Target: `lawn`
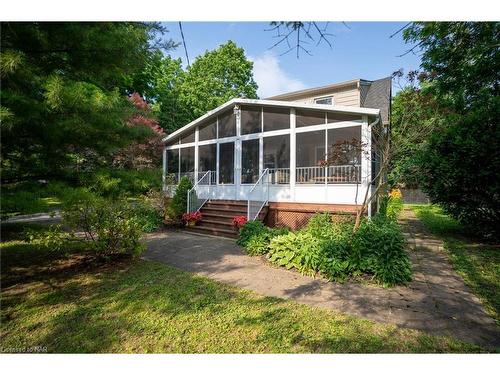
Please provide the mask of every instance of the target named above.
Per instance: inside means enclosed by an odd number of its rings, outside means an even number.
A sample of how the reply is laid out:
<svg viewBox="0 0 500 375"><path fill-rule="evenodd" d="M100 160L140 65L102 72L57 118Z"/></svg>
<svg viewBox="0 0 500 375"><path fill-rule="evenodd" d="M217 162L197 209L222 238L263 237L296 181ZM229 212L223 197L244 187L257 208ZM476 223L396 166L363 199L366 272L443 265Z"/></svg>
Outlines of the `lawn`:
<svg viewBox="0 0 500 375"><path fill-rule="evenodd" d="M67 181L54 179L45 184L41 184L34 181L28 181L6 184L2 184L1 191L1 205L0 216L4 218L22 214L28 214L51 211L60 208L66 203L84 194L89 190L105 197L122 195L131 198L136 198L151 189L161 189L161 168L140 170L101 169L94 172L90 175L84 175L79 178L81 182L73 181Z"/></svg>
<svg viewBox="0 0 500 375"><path fill-rule="evenodd" d="M113 258L106 262L97 260L94 255L77 246L61 254L45 249L38 244L25 242L18 225L4 228L1 246L1 274L2 278L1 305L1 350L39 346L47 348L47 352L106 352L231 353L276 353L415 352L479 352L481 348L450 338L431 336L421 332L369 321L276 298L265 297L190 274L159 263L139 259Z"/></svg>
<svg viewBox="0 0 500 375"><path fill-rule="evenodd" d="M497 244L486 244L478 242L466 237L462 228L457 222L445 214L438 206L430 205L412 205L411 207L432 233L443 239L446 250L449 252L450 258L455 269L464 279L474 292L482 301L485 306L488 313L500 324L500 246Z"/></svg>

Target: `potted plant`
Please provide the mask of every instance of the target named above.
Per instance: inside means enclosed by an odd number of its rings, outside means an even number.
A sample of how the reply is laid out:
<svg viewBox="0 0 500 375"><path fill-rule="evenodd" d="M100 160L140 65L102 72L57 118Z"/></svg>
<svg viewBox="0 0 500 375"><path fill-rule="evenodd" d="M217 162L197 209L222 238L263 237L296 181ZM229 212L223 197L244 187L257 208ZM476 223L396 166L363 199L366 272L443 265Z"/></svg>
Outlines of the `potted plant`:
<svg viewBox="0 0 500 375"><path fill-rule="evenodd" d="M239 229L245 225L247 221L247 218L244 216L237 216L233 218L233 225L237 228Z"/></svg>
<svg viewBox="0 0 500 375"><path fill-rule="evenodd" d="M202 220L202 216L201 212L197 211L196 212L190 213L184 213L182 217L183 221L185 221L188 227L194 227L198 221Z"/></svg>

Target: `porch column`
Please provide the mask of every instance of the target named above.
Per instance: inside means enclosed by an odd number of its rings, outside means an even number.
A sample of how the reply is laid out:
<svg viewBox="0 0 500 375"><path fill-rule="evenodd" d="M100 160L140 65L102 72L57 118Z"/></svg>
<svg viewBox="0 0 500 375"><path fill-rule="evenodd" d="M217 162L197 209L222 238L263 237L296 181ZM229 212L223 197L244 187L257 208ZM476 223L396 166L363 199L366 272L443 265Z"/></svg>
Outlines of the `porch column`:
<svg viewBox="0 0 500 375"><path fill-rule="evenodd" d="M240 200L241 173L242 151L241 141L240 136L241 138L241 110L239 106L240 105L236 105L234 109L234 113L236 122L236 139L234 143L234 150L235 154L234 161L234 170L235 200Z"/></svg>
<svg viewBox="0 0 500 375"><path fill-rule="evenodd" d="M290 167L290 196L292 201L295 201L296 171L296 118L295 109L291 107L290 112Z"/></svg>
<svg viewBox="0 0 500 375"><path fill-rule="evenodd" d="M369 189L368 197L372 196L371 195L371 179L372 181L371 170L371 130L368 125L368 118L366 115L362 117L361 136L361 141L363 145L363 149L361 161L361 177L363 189L363 193L360 195L358 195L358 200L357 204L362 204L364 197L366 189ZM371 204L370 202L367 209L368 211L368 217L371 217Z"/></svg>
<svg viewBox="0 0 500 375"><path fill-rule="evenodd" d="M166 146L164 146L163 149L163 154L162 158L163 162L162 167L162 190L165 191L166 189L166 184L167 166L167 153Z"/></svg>
<svg viewBox="0 0 500 375"><path fill-rule="evenodd" d="M195 146L194 159L195 157L194 164L194 182L193 184L197 182L199 178L198 176L199 164L198 166L199 152L198 148L199 134L199 130L197 126L195 129Z"/></svg>

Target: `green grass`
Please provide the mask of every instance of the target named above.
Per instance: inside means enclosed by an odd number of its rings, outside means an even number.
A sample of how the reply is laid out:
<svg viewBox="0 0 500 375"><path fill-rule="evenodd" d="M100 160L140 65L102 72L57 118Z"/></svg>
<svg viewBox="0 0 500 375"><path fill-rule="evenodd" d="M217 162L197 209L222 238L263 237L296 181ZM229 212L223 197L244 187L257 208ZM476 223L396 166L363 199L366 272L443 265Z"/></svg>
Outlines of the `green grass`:
<svg viewBox="0 0 500 375"><path fill-rule="evenodd" d="M306 353L385 352L479 352L481 348L450 338L433 336L420 332L352 317L325 309L315 308L276 298L265 297L172 268L163 264L145 260L115 259L106 263L98 261L90 254L78 249L69 249L65 255L41 249L36 243L27 243L22 240L22 231L11 227L5 233L5 241L1 245L1 270L2 280L1 303L1 350L38 346L46 347L49 352L102 352L235 353Z"/></svg>
<svg viewBox="0 0 500 375"><path fill-rule="evenodd" d="M411 207L426 226L432 233L442 238L444 242L445 248L448 252L453 265L456 270L464 279L474 292L483 302L488 313L500 324L500 246L496 245L479 243L465 236L464 232L460 225L456 221L445 214L438 206L430 205L412 205Z"/></svg>
<svg viewBox="0 0 500 375"><path fill-rule="evenodd" d="M51 211L60 208L67 202L84 193L87 189L95 193L106 197L124 195L131 198L135 198L153 188L160 189L161 185L161 168L156 169L144 170L99 169L86 176L81 177L82 183L79 185L57 180L50 181L46 186L31 181L19 183L3 184L1 192L1 217L5 218L21 214L28 214Z"/></svg>

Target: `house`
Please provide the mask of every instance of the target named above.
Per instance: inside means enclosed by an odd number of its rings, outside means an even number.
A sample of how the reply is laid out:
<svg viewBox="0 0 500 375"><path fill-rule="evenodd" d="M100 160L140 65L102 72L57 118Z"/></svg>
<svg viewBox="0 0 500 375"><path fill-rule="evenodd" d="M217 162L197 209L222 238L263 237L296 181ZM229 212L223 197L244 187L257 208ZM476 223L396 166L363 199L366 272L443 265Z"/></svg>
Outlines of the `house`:
<svg viewBox="0 0 500 375"><path fill-rule="evenodd" d="M225 103L164 138L163 173L164 192L171 196L180 177L186 176L195 184L188 197L188 211L202 210L203 216L202 225L196 230L227 235L234 216L243 215L250 219L264 219L269 226L284 225L294 228L303 226L314 212L352 213L363 201L367 189L372 189L372 178L376 164L372 156L372 128L389 122L391 90L391 77L373 81L358 79L279 95L261 100L235 98ZM338 146L343 157L331 160L331 150ZM370 207L369 215L375 208Z"/></svg>

